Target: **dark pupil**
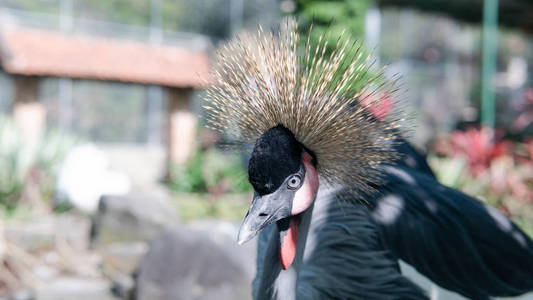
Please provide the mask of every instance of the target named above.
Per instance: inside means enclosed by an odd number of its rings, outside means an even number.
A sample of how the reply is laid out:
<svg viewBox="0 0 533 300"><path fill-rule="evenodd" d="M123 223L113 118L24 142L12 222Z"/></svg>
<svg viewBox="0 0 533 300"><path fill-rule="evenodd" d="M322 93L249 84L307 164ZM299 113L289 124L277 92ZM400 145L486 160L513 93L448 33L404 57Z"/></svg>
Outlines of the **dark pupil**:
<svg viewBox="0 0 533 300"><path fill-rule="evenodd" d="M292 179L291 183L294 184L296 183L296 180L294 179Z"/></svg>

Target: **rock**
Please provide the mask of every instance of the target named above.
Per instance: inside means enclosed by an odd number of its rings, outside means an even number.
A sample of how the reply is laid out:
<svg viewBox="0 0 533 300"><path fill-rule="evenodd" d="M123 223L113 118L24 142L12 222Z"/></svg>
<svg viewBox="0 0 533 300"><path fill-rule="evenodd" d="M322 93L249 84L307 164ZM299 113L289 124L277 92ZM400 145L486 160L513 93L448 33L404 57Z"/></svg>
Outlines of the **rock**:
<svg viewBox="0 0 533 300"><path fill-rule="evenodd" d="M92 234L92 246L100 255L102 259L102 271L112 282L112 291L114 295L123 299L129 299L134 284L131 275L138 267L141 260L146 254L148 250L148 242L160 235L163 230L176 224L178 220L177 208L162 194L141 194L118 196L103 196L100 202L98 211L93 219Z"/></svg>
<svg viewBox="0 0 533 300"><path fill-rule="evenodd" d="M177 208L170 203L165 197L156 195L141 195L107 196L109 195L102 196L97 213L93 220L92 233L92 242L98 244L108 244L116 242L139 241L149 241L161 233L163 229L176 223L178 219Z"/></svg>
<svg viewBox="0 0 533 300"><path fill-rule="evenodd" d="M103 265L106 269L113 273L117 272L123 274L132 274L137 268L142 258L144 257L148 250L148 244L145 242L130 242L126 243L114 243L102 246L98 248L98 252L101 256Z"/></svg>
<svg viewBox="0 0 533 300"><path fill-rule="evenodd" d="M190 223L190 227L193 229L200 230L203 234L207 236L214 242L221 247L229 248L229 254L233 256L233 258L241 264L251 278L255 275L256 259L256 248L257 244L256 239L250 241L242 245L237 245L237 237L240 224L231 222L212 219L208 219L204 220L196 221Z"/></svg>
<svg viewBox="0 0 533 300"><path fill-rule="evenodd" d="M47 215L35 217L29 222L25 220L19 220L5 223L4 235L6 240L30 252L34 252L40 250L45 250L54 249L58 239L64 240L73 250L87 250L91 223L89 218L85 216L74 214L62 214L60 215Z"/></svg>
<svg viewBox="0 0 533 300"><path fill-rule="evenodd" d="M135 285L134 279L130 276L129 276L122 274L116 274L112 279L113 284L112 285L111 290L113 294L121 299L127 300L131 300L133 296L132 296L134 289L134 283Z"/></svg>
<svg viewBox="0 0 533 300"><path fill-rule="evenodd" d="M238 246L234 239L215 231L195 229L185 226L177 226L167 230L153 242L137 273L135 291L133 299L142 300L184 299L201 300L251 299L251 282L254 270L253 264L255 253L253 245L246 247Z"/></svg>
<svg viewBox="0 0 533 300"><path fill-rule="evenodd" d="M35 293L31 290L27 289L23 289L14 293L7 299L12 300L35 300L36 298ZM0 298L0 299L4 299L2 298Z"/></svg>
<svg viewBox="0 0 533 300"><path fill-rule="evenodd" d="M110 279L112 283L111 292L118 298L126 300L130 300L134 286L134 282L132 275L137 269L142 258L144 257L148 250L148 244L145 242L130 242L126 243L115 243L99 247L98 250L102 258L102 271L106 277Z"/></svg>
<svg viewBox="0 0 533 300"><path fill-rule="evenodd" d="M74 299L79 300L92 300L96 299L101 300L116 300L118 299L111 294L111 284L103 279L75 277L59 277L36 289L36 300L70 300Z"/></svg>

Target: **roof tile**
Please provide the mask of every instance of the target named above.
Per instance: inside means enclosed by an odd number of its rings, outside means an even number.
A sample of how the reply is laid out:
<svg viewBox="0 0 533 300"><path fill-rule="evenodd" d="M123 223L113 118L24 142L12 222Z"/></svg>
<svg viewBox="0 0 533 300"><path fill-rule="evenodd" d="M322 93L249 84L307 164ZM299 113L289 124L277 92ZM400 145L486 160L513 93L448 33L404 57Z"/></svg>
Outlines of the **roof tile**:
<svg viewBox="0 0 533 300"><path fill-rule="evenodd" d="M128 40L98 38L86 36L72 35L57 32L18 28L1 31L0 36L0 63L7 72L13 74L34 75L111 80L179 87L204 87L208 79L209 67L208 59L205 53L187 50L182 48L158 45L156 46Z"/></svg>

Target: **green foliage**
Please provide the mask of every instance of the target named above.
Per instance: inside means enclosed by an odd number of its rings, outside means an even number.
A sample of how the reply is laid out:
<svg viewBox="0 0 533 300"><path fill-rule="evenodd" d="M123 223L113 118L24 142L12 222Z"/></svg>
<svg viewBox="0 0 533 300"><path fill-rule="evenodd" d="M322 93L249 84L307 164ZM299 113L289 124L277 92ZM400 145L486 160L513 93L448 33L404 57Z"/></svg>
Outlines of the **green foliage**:
<svg viewBox="0 0 533 300"><path fill-rule="evenodd" d="M14 9L28 10L37 12L42 13L49 13L53 14L55 13L59 13L60 9L60 0L39 1L31 0L0 0L0 6L2 6Z"/></svg>
<svg viewBox="0 0 533 300"><path fill-rule="evenodd" d="M203 176L202 171L202 155L201 151L196 151L192 159L185 165L179 165L175 164L171 166L170 175L171 179L169 183L169 187L173 190L179 192L188 192L203 193L207 191L206 183Z"/></svg>
<svg viewBox="0 0 533 300"><path fill-rule="evenodd" d="M4 209L10 211L17 207L23 187L27 184L38 184L41 192L41 197L47 200L51 200L53 196L56 178L61 164L68 151L76 144L76 140L71 137L54 130L47 131L39 140L34 143L29 144L23 140L19 130L11 119L5 116L0 115L0 206ZM26 180L34 173L39 174L37 182Z"/></svg>
<svg viewBox="0 0 533 300"><path fill-rule="evenodd" d="M29 154L25 149L19 133L12 120L9 119L4 116L0 116L0 205L9 208L14 206L18 200L23 186L23 181L29 167L29 163L30 159Z"/></svg>
<svg viewBox="0 0 533 300"><path fill-rule="evenodd" d="M76 138L61 131L49 129L46 132L36 145L33 151L32 165L38 170L41 175L38 184L40 185L41 197L46 200L51 201L55 194L55 187L60 169L63 162L69 151L75 147L80 141Z"/></svg>
<svg viewBox="0 0 533 300"><path fill-rule="evenodd" d="M185 166L173 165L171 168L171 180L168 187L177 192L196 193L203 193L208 192L214 195L226 193L234 193L250 191L251 187L247 180L247 176L237 156L225 153L215 148L211 148L206 150L197 149L192 159Z"/></svg>
<svg viewBox="0 0 533 300"><path fill-rule="evenodd" d="M250 191L251 187L247 180L247 175L241 164L239 158L235 155L230 155L214 148L211 148L204 153L204 161L203 172L206 182L209 187L219 187L227 189L230 192L241 192Z"/></svg>
<svg viewBox="0 0 533 300"><path fill-rule="evenodd" d="M297 0L297 8L295 12L299 19L302 33L307 35L312 24L313 29L311 33L311 43L317 46L320 36L328 32L331 33L329 50L334 46L337 38L344 29L353 37L359 39L363 39L365 31L365 17L366 11L373 2L370 0L339 0L335 1L315 0Z"/></svg>
<svg viewBox="0 0 533 300"><path fill-rule="evenodd" d="M93 0L89 1L74 1L74 12L77 17L89 16L93 19L143 26L148 26L150 23L150 13L151 11L150 2L145 0Z"/></svg>
<svg viewBox="0 0 533 300"><path fill-rule="evenodd" d="M161 25L164 30L192 32L199 32L221 37L227 36L228 31L228 26L229 21L227 17L229 10L225 1L200 0L191 1L159 0L161 12ZM151 21L152 5L150 0L93 0L91 1L80 1L76 2L74 9L76 16L107 21L147 27L151 25ZM154 7L156 13L158 7Z"/></svg>
<svg viewBox="0 0 533 300"><path fill-rule="evenodd" d="M363 41L365 33L365 23L366 11L372 5L372 0L342 0L334 1L312 0L298 0L295 13L298 17L300 28L300 32L304 38L301 39L302 47L301 51L305 51L303 47L307 42L308 35L311 49L322 46L326 40L325 56L328 57L338 45L343 45L349 38L350 42L343 51L345 55L341 61L339 71L335 73L332 79L331 87L336 86L336 82L340 81L341 75L350 65L359 55L364 58L359 60L357 64L365 66L353 80L354 86L345 91L349 96L353 93L358 93L362 84L368 85L370 81L377 86L383 82L377 67L380 66L371 66L373 61L364 59L370 52L365 48Z"/></svg>
<svg viewBox="0 0 533 300"><path fill-rule="evenodd" d="M180 217L184 220L192 220L204 218L215 218L236 221L241 221L247 210L252 197L252 193L232 194L223 195L214 199L212 195L208 194L191 194L175 193L174 198L180 212Z"/></svg>

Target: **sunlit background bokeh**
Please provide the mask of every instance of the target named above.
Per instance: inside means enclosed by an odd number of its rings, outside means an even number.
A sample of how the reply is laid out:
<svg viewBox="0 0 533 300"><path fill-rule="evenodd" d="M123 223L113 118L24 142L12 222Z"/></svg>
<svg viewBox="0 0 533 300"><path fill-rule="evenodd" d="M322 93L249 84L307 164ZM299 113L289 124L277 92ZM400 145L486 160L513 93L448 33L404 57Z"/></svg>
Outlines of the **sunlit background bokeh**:
<svg viewBox="0 0 533 300"><path fill-rule="evenodd" d="M412 142L428 153L428 160L440 181L495 206L533 236L533 3L516 0L336 0L0 0L0 299L249 299L249 283L254 274L254 245L238 247L234 241L239 221L244 217L252 192L247 180L246 156L226 152L223 146L231 142L204 127L202 98L214 50L219 43L240 33L259 28L271 28L286 16L297 16L302 34L310 34L313 43L327 30L333 38L344 29L365 44L365 51L374 55L377 65L387 65L386 76L401 75L401 98L412 117L407 133ZM450 293L431 290L432 299L459 299ZM176 266L163 275L153 266L162 265ZM172 253L187 253L186 257L178 257Z"/></svg>

